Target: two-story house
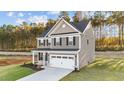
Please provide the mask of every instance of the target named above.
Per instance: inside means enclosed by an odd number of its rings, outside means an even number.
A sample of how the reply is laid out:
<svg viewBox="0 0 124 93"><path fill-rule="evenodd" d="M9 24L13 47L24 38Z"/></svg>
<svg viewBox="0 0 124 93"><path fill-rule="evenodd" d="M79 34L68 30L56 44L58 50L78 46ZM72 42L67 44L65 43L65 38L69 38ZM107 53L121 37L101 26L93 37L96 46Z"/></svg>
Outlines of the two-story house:
<svg viewBox="0 0 124 93"><path fill-rule="evenodd" d="M37 37L37 49L32 50L33 58L33 64L49 66L50 67L65 68L70 69L74 69L78 70L82 67L83 67L92 62L93 62L95 55L95 42L93 30L91 23L91 21L87 20L80 20L80 21L76 23L72 22L68 22L63 19L65 18L60 18L53 27L51 27L46 31L39 37Z"/></svg>

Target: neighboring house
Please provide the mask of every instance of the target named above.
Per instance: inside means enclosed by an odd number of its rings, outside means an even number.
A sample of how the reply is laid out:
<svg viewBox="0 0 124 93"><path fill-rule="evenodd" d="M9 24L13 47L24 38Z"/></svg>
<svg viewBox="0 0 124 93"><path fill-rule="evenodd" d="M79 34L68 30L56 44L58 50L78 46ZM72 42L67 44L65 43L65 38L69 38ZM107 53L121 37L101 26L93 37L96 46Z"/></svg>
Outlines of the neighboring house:
<svg viewBox="0 0 124 93"><path fill-rule="evenodd" d="M92 62L93 62L95 55L95 40L93 30L91 23L91 21L82 20L76 23L72 22L68 22L63 19L65 18L60 18L54 26L50 28L46 31L39 37L37 39L37 49L32 50L33 56L33 64L42 65L53 67L64 68L70 69L74 69L78 70L82 67L83 67Z"/></svg>

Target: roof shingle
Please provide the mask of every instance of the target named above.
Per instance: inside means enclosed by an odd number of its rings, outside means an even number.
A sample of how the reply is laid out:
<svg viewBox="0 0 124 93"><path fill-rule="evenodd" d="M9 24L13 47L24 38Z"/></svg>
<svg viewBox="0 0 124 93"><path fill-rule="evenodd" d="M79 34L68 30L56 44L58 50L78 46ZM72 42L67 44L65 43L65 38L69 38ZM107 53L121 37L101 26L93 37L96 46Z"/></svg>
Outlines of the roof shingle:
<svg viewBox="0 0 124 93"><path fill-rule="evenodd" d="M81 32L83 32L87 26L89 22L89 20L83 20L79 22L74 23L76 22L70 22L70 26L71 25ZM43 32L40 36L40 37L44 37L51 29L53 26L52 26L48 28L47 29L47 30Z"/></svg>

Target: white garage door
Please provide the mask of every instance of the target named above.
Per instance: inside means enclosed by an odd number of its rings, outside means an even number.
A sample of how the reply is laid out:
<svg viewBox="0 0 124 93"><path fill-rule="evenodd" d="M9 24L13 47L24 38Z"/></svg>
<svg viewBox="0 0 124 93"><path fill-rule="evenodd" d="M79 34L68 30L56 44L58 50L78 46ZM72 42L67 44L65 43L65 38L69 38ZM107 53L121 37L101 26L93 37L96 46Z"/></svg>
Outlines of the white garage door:
<svg viewBox="0 0 124 93"><path fill-rule="evenodd" d="M52 67L58 67L63 68L74 69L75 67L74 68L75 64L75 56L73 55L50 55L50 61L49 65Z"/></svg>

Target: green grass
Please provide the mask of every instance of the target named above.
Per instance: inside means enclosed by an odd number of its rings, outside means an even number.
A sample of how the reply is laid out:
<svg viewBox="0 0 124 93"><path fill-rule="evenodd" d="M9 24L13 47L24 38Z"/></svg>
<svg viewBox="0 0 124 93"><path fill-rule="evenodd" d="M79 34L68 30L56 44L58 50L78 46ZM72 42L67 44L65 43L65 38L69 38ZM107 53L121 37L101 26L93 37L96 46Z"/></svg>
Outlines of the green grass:
<svg viewBox="0 0 124 93"><path fill-rule="evenodd" d="M2 66L0 68L0 81L11 81L16 80L28 75L33 73L37 71L34 71L33 69L21 66L20 64L16 65Z"/></svg>
<svg viewBox="0 0 124 93"><path fill-rule="evenodd" d="M61 80L63 81L102 81L109 80L107 81L120 80L124 80L124 58L109 58L101 57L97 57L95 61L87 66L83 68L78 72L73 72L68 75Z"/></svg>

